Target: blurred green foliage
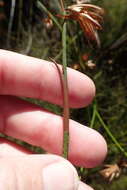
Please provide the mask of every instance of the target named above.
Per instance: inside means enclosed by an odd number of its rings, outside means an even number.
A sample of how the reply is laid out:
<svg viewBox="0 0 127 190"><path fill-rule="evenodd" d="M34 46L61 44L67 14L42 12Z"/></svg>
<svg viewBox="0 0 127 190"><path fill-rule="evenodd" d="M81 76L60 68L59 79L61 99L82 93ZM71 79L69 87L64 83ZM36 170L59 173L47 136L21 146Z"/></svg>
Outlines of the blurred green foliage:
<svg viewBox="0 0 127 190"><path fill-rule="evenodd" d="M105 12L104 18L103 29L99 34L101 41L101 48L94 47L88 43L78 24L73 21L67 21L68 34L67 39L68 66L75 68L77 65L78 70L90 76L95 82L97 91L95 99L92 105L87 108L76 110L71 110L71 118L85 125L91 126L102 134L106 139L108 144L109 152L105 163L111 164L119 162L120 159L126 159L126 155L124 151L127 152L127 83L127 67L126 63L127 57L127 11L126 0L109 0L111 1L103 0L93 0L92 2L104 8ZM62 51L61 40L61 33L58 24L62 27L63 20L54 16L60 12L58 1L54 0L52 2L43 0L29 1L29 3L24 4L24 0L18 0L19 4L15 5L14 16L11 22L10 13L12 11L11 0L6 5L6 1L0 0L0 48L12 50L25 54L43 59L48 59L49 56L55 58L60 64ZM116 190L114 189L125 190L127 187L126 178L125 174L120 176L119 180L114 180L112 184L107 184L105 180L103 181L98 173L100 168L79 171L81 178L84 179L84 172L86 181L98 190ZM33 103L35 103L58 114L62 114L61 109L57 105L53 105L49 103L38 100L34 100L28 99ZM123 154L107 132L97 116L93 116L94 111L97 111L100 115L103 121L119 144L124 150ZM53 26L50 28L47 27L44 19L47 18L47 9L54 20L53 21ZM96 65L93 69L88 66L88 61L89 59ZM88 60L84 61L83 56L88 56ZM71 4L71 1L65 0L66 4ZM42 3L43 6L39 6L38 2ZM9 27L10 21L12 24L10 28ZM1 2L4 2L3 6Z"/></svg>

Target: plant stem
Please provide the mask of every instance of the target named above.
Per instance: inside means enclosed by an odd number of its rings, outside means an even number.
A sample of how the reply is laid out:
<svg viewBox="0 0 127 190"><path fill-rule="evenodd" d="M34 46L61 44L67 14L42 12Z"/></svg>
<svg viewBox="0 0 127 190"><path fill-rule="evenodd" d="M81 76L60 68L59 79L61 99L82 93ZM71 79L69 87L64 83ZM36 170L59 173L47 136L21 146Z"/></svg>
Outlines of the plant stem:
<svg viewBox="0 0 127 190"><path fill-rule="evenodd" d="M69 139L69 107L68 94L68 90L67 73L67 53L66 40L67 42L66 35L67 35L66 28L66 22L63 23L62 32L62 66L63 64L62 71L63 71L61 74L61 72L58 65L57 65L56 61L50 58L51 60L52 61L53 61L56 66L60 79L61 83L61 87L63 96L63 109L64 107L63 112L63 155L66 159L68 157L68 153ZM64 14L65 12L63 0L60 0L61 8L63 12L64 10Z"/></svg>
<svg viewBox="0 0 127 190"><path fill-rule="evenodd" d="M90 128L93 128L96 116L96 105L94 103L93 108L93 113L90 125Z"/></svg>
<svg viewBox="0 0 127 190"><path fill-rule="evenodd" d="M65 21L63 25L62 40L63 55L62 57L63 71L64 85L63 89L64 99L64 104L63 119L63 123L64 129L63 134L64 132L63 143L63 156L67 158L68 157L68 153L69 139L69 107L68 94L68 90L67 75L67 57L66 42L66 23Z"/></svg>
<svg viewBox="0 0 127 190"><path fill-rule="evenodd" d="M67 107L69 106L68 99L68 91L67 76L67 62L66 47L66 23L64 23L63 26L62 40L63 52L62 62L63 66L63 70L64 86L64 90L63 88L64 92L63 92L64 94L64 106ZM69 124L69 110L67 108L63 111L65 112L64 115L65 116L67 117L64 122L65 122L64 125L64 130L67 130L68 132Z"/></svg>

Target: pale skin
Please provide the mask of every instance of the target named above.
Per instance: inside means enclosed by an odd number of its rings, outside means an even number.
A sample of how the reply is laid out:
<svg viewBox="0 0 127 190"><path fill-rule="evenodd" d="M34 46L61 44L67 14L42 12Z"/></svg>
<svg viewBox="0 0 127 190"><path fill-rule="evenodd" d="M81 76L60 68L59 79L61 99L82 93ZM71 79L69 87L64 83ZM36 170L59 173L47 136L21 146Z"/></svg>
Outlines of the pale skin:
<svg viewBox="0 0 127 190"><path fill-rule="evenodd" d="M0 120L0 132L18 139L25 141L30 144L42 147L50 154L42 155L37 155L21 147L2 138L0 140L0 189L4 190L8 189L12 190L58 190L56 189L65 190L91 190L92 188L82 182L80 182L77 173L72 164L84 167L91 168L101 164L105 157L107 152L107 146L103 137L97 132L70 119L70 143L69 148L68 161L61 157L62 153L62 146L63 138L62 140L63 128L62 117L56 115L47 111L40 107L27 102L18 98L18 96L23 97L30 97L48 101L52 103L62 105L62 97L59 76L54 63L22 55L16 53L3 50L0 50L0 111L1 115ZM93 82L85 75L71 69L68 69L69 101L70 107L75 108L85 107L90 104L95 95L95 87Z"/></svg>

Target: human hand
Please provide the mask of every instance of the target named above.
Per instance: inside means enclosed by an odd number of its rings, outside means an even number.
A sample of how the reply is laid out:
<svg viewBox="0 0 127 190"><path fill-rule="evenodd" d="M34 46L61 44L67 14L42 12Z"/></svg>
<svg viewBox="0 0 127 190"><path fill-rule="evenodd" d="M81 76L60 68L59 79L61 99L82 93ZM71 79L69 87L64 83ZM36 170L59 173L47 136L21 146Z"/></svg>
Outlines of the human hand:
<svg viewBox="0 0 127 190"><path fill-rule="evenodd" d="M30 189L45 190L90 190L90 187L79 181L76 170L74 168L70 163L80 166L87 167L93 167L101 163L104 159L107 151L107 147L104 139L99 133L72 120L70 120L70 137L68 161L61 157L62 151L62 141L63 143L62 134L63 130L62 121L62 117L58 116L43 109L37 106L17 98L16 96L25 97L37 98L57 104L62 105L62 98L60 82L58 73L53 63L15 53L3 50L0 50L0 111L1 115L0 120L0 132L18 139L25 141L30 144L42 147L48 152L53 154L40 155L33 154L29 151L2 138L0 140L0 190L10 189L16 190L21 189L26 190ZM95 94L95 88L93 82L86 76L78 72L68 68L69 97L70 107L77 108L87 106L92 100Z"/></svg>

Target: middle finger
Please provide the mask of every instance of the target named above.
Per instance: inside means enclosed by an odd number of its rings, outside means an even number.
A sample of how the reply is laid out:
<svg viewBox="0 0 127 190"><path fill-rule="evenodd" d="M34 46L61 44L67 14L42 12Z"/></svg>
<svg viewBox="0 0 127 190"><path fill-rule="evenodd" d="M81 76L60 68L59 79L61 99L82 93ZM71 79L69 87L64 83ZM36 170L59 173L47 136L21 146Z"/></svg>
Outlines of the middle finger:
<svg viewBox="0 0 127 190"><path fill-rule="evenodd" d="M30 103L26 102L15 97L1 96L0 101L0 106L1 120L0 131L12 137L20 139L29 143L33 145L39 146L51 153L54 153L60 155L62 154L63 138L63 124L62 117L58 116ZM74 121L70 120L70 127L69 158L70 161L75 164L87 167L92 167L98 164L103 160L105 156L107 151L107 147L105 141L102 136L95 131L87 127L85 127Z"/></svg>

